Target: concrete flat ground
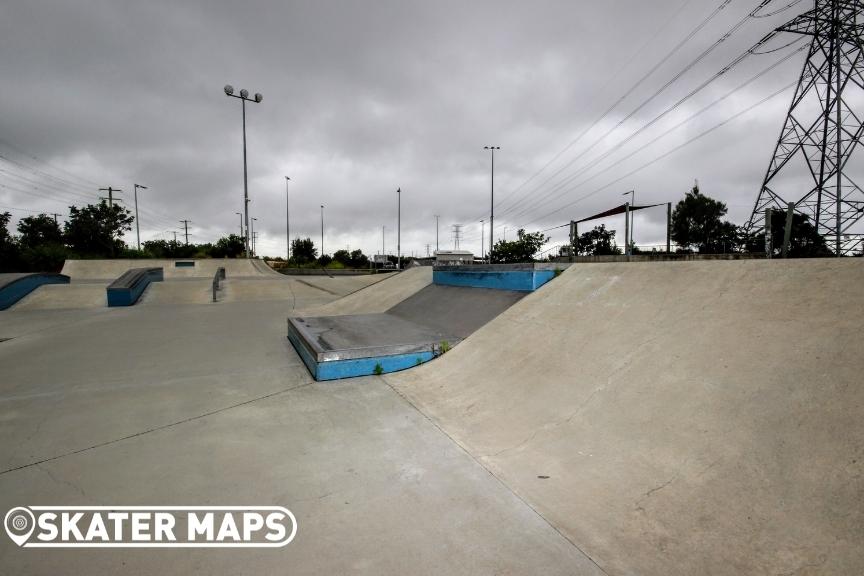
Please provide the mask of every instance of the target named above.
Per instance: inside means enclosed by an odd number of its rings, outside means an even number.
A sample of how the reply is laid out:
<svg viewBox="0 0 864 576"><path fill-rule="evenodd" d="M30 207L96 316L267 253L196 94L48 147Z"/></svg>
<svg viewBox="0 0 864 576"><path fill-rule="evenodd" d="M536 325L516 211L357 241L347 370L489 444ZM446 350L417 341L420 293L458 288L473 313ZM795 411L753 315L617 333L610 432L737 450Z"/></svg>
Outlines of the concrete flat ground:
<svg viewBox="0 0 864 576"><path fill-rule="evenodd" d="M285 548L269 550L41 550L19 549L4 535L0 540L0 572L7 574L518 574L603 574L582 552L379 378L316 385L285 337L285 318L297 307L316 308L337 297L309 286L292 301L228 302L211 305L165 304L116 309L7 311L0 316L0 346L0 511L19 505L157 505L284 505L298 517L298 537Z"/></svg>

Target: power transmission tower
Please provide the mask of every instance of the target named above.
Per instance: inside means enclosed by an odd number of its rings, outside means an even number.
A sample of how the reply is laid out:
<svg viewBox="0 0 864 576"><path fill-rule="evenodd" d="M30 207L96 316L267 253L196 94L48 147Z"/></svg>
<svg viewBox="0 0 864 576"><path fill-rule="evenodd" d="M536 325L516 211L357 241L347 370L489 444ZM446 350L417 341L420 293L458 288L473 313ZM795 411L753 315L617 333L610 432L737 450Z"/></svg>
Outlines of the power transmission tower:
<svg viewBox="0 0 864 576"><path fill-rule="evenodd" d="M185 236L185 244L188 245L188 239L189 235L188 230L188 224L192 221L186 220L181 220L180 223L184 224Z"/></svg>
<svg viewBox="0 0 864 576"><path fill-rule="evenodd" d="M802 14L780 27L777 31L812 37L807 58L782 130L753 211L745 228L750 233L764 232L766 210L786 210L790 202L796 211L809 217L837 256L851 253L861 244L864 234L853 234L853 228L864 216L864 192L852 178L850 171L857 164L851 161L864 131L864 28L864 0L816 0L814 9Z"/></svg>
<svg viewBox="0 0 864 576"><path fill-rule="evenodd" d="M454 239L454 250L459 250L462 232L462 224L452 224L452 228Z"/></svg>

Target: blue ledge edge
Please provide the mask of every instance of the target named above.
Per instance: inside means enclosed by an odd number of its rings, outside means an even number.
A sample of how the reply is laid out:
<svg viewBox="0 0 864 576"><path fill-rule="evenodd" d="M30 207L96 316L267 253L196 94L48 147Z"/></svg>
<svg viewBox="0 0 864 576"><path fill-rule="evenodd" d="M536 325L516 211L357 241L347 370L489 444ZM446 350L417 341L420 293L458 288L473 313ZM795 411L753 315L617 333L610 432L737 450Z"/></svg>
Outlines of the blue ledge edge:
<svg viewBox="0 0 864 576"><path fill-rule="evenodd" d="M356 359L317 362L297 339L296 335L290 332L287 337L316 381L327 381L348 378L374 375L376 366L380 365L382 374L404 370L429 361L434 358L434 354L430 351Z"/></svg>

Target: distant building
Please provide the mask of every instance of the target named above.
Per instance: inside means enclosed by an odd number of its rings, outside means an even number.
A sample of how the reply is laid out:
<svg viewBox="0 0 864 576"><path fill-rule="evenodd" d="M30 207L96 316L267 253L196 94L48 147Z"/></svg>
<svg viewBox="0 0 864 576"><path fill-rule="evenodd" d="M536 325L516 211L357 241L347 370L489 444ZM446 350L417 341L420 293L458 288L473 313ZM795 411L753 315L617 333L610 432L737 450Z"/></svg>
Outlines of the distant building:
<svg viewBox="0 0 864 576"><path fill-rule="evenodd" d="M451 250L440 250L435 252L435 265L471 265L474 261L474 257L473 253L469 251Z"/></svg>

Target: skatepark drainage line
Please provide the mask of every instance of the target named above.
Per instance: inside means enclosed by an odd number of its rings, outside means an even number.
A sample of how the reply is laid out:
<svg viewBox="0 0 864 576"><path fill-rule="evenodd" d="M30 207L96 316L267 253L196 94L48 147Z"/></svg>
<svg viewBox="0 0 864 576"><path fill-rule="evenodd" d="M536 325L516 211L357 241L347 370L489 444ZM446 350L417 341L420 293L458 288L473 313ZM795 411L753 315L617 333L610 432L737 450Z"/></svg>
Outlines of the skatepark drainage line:
<svg viewBox="0 0 864 576"><path fill-rule="evenodd" d="M455 445L469 458L479 466L506 490L527 507L560 536L569 543L604 574L610 576L608 572L600 565L576 543L545 517L541 513L486 466L464 446L441 427L438 423L415 404L404 394L389 383L385 377L381 380L398 396Z"/></svg>
<svg viewBox="0 0 864 576"><path fill-rule="evenodd" d="M251 404L259 401L268 399L300 389L315 383L313 380L268 394L194 416L175 422L163 425L115 439L103 442L48 458L0 471L0 476L20 470L32 467L38 467L39 465L107 446L131 439L177 426Z"/></svg>

